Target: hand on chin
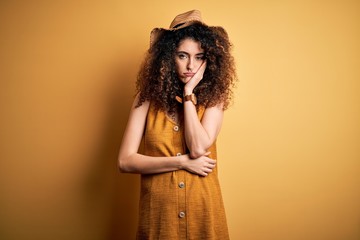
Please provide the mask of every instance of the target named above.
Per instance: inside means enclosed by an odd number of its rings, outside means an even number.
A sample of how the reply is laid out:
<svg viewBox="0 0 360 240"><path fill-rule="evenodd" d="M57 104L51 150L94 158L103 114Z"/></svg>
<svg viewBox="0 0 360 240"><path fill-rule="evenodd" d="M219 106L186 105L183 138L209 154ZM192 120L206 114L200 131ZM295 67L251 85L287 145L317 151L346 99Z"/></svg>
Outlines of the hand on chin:
<svg viewBox="0 0 360 240"><path fill-rule="evenodd" d="M190 81L192 77L181 77L180 79L183 84L186 84Z"/></svg>

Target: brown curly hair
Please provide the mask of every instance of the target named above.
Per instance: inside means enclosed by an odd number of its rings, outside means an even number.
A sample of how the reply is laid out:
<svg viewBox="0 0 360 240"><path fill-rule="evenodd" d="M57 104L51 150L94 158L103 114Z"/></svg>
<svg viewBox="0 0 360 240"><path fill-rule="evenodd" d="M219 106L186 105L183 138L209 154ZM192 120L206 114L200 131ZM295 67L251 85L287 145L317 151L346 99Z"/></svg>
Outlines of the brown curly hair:
<svg viewBox="0 0 360 240"><path fill-rule="evenodd" d="M194 92L197 97L198 102L198 106L212 107L218 104L223 104L223 109L226 110L232 98L232 88L237 80L236 75L234 60L230 52L232 46L229 40L228 35L222 27L209 27L197 22L187 27L174 31L164 31L157 40L150 47L138 74L136 86L137 93L140 93L138 102L136 106L141 106L143 102L147 100L152 101L156 108L168 112L173 112L179 109L179 104L174 97L178 96L182 96L183 92L184 83L178 78L175 67L175 53L181 41L188 38L192 39L200 43L204 51L207 62L207 66L202 79L195 88Z"/></svg>

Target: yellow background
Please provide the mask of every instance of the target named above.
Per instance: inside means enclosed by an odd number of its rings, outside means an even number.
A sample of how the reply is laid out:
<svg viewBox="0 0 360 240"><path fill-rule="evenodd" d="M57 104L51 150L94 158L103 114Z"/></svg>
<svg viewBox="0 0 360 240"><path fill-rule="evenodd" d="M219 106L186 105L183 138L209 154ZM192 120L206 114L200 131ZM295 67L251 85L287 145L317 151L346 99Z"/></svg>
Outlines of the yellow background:
<svg viewBox="0 0 360 240"><path fill-rule="evenodd" d="M167 27L176 14L192 9L201 9L204 20L211 25L220 25L226 28L233 43L239 80L235 93L235 103L226 113L223 128L218 140L219 152L218 164L231 238L237 240L360 240L360 6L359 1L188 1L171 1L159 0L147 1L99 0L95 1L0 1L0 8L0 147L0 238L6 240L34 239L38 240L91 239L133 239L136 228L139 181L138 175L119 174L117 168L117 154L133 96L136 74L149 43L149 33L153 27Z"/></svg>

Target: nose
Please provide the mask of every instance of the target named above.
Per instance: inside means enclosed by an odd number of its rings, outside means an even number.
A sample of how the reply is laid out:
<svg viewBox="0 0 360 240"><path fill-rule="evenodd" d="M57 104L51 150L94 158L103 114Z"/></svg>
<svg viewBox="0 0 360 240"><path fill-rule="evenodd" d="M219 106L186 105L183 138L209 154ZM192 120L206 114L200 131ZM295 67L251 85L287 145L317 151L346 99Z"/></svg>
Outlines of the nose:
<svg viewBox="0 0 360 240"><path fill-rule="evenodd" d="M187 70L189 70L189 71L193 70L194 66L194 60L190 57L187 64Z"/></svg>

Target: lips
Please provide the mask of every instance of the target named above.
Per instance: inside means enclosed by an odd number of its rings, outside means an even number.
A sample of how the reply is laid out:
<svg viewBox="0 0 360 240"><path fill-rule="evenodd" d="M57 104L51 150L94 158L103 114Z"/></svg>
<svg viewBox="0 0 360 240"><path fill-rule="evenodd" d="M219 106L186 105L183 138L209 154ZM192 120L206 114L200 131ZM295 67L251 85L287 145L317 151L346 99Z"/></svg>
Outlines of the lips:
<svg viewBox="0 0 360 240"><path fill-rule="evenodd" d="M184 76L188 77L192 77L196 74L194 73L184 73Z"/></svg>

